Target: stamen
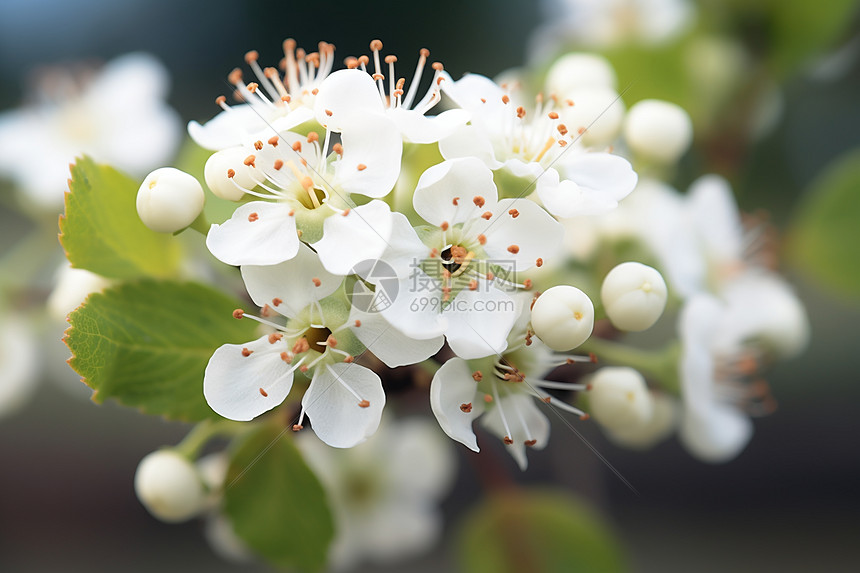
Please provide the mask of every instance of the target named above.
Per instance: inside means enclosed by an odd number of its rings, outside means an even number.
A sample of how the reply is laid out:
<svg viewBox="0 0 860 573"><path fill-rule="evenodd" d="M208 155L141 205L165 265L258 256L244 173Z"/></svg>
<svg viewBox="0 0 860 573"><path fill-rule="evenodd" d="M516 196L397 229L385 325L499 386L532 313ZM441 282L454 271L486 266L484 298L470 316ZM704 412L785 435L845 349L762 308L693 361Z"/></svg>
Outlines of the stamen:
<svg viewBox="0 0 860 573"><path fill-rule="evenodd" d="M335 377L336 380L358 400L358 405L362 408L366 408L370 406L370 402L362 397L339 376L336 374L331 365L327 365L326 367L331 375Z"/></svg>

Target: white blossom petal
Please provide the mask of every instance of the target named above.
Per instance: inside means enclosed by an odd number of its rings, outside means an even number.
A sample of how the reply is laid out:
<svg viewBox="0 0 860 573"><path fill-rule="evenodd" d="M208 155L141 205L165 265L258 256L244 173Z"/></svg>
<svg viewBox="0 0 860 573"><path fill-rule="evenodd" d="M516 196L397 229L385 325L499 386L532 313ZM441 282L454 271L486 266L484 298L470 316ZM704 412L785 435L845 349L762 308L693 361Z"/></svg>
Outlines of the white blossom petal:
<svg viewBox="0 0 860 573"><path fill-rule="evenodd" d="M528 463L526 452L526 448L543 449L548 442L550 430L550 423L546 416L540 411L532 398L528 395L521 393L514 393L500 398L483 419L482 424L494 434L502 439L508 437L514 442L505 446L514 458L521 470L527 469ZM524 442L534 440L533 445L527 446Z"/></svg>
<svg viewBox="0 0 860 573"><path fill-rule="evenodd" d="M318 122L332 131L339 132L349 129L349 125L354 121L360 121L362 115L366 113L377 114L384 114L384 109L377 86L368 73L358 69L343 69L334 72L327 76L320 85L314 103L314 112Z"/></svg>
<svg viewBox="0 0 860 573"><path fill-rule="evenodd" d="M486 211L492 211L497 201L497 191L493 178L492 171L479 160L473 157L448 160L428 168L419 178L413 198L413 205L417 213L427 222L438 226L445 222L451 225L464 222ZM483 199L482 206L476 205L474 201L477 196Z"/></svg>
<svg viewBox="0 0 860 573"><path fill-rule="evenodd" d="M289 393L293 383L293 375L290 365L281 359L280 353L287 350L286 342L281 340L270 343L267 335L246 344L226 344L218 348L210 359L204 374L203 392L208 404L215 412L228 419L240 421L248 421L281 404Z"/></svg>
<svg viewBox="0 0 860 573"><path fill-rule="evenodd" d="M581 153L565 159L554 166L565 179L555 184L554 178L548 176L554 170L548 170L547 174L539 180L536 190L548 211L559 217L569 217L577 215L593 215L605 213L617 207L619 201L628 195L636 187L637 177L628 161L622 157L606 153Z"/></svg>
<svg viewBox="0 0 860 573"><path fill-rule="evenodd" d="M504 199L499 201L490 220L482 220L472 227L478 233L485 235L486 241L484 248L490 259L501 262L503 266L509 260L514 271L523 271L535 266L537 259L542 259L542 263L552 261L559 252L563 244L564 232L562 225L537 204L527 199Z"/></svg>
<svg viewBox="0 0 860 573"><path fill-rule="evenodd" d="M420 261L426 258L430 250L420 239L405 215L399 212L392 212L392 231L388 241L389 245L380 257L381 261L390 266L399 279L407 277Z"/></svg>
<svg viewBox="0 0 860 573"><path fill-rule="evenodd" d="M352 305L348 322L351 330L362 343L378 358L390 368L417 363L422 361L437 353L445 342L442 335L420 340L411 338L395 328L379 312L365 312Z"/></svg>
<svg viewBox="0 0 860 573"><path fill-rule="evenodd" d="M519 314L519 309L516 301L506 293L484 281L479 281L477 290L463 289L451 303L443 308L443 315L448 321L446 336L449 346L460 357L466 359L474 359L501 353L507 346L507 338Z"/></svg>
<svg viewBox="0 0 860 573"><path fill-rule="evenodd" d="M268 305L284 316L293 318L314 301L318 301L335 292L341 285L343 278L332 274L325 270L316 254L305 243L300 243L299 250L293 259L278 264L265 266L245 265L241 266L241 272L247 291L256 305L261 307Z"/></svg>
<svg viewBox="0 0 860 573"><path fill-rule="evenodd" d="M345 215L335 214L325 219L323 238L317 242L313 246L324 266L329 272L340 275L348 275L355 265L366 260L378 259L388 246L392 228L392 216L389 206L382 201L374 200L366 204L349 210Z"/></svg>
<svg viewBox="0 0 860 573"><path fill-rule="evenodd" d="M468 111L460 109L453 109L445 111L435 116L428 117L414 111L399 107L386 109L386 114L394 121L402 135L404 141L419 144L435 143L455 132L461 126L465 126L471 116Z"/></svg>
<svg viewBox="0 0 860 573"><path fill-rule="evenodd" d="M314 431L319 438L330 446L340 448L348 448L364 441L375 432L379 425L385 403L385 394L379 376L369 369L354 363L339 363L328 366L315 376L302 399L302 405L313 425ZM365 399L369 404L365 407L359 406Z"/></svg>
<svg viewBox="0 0 860 573"><path fill-rule="evenodd" d="M256 201L244 204L237 208L230 219L220 225L214 223L210 228L206 241L206 245L215 257L228 265L267 265L276 264L293 258L298 250L300 241L297 235L295 218L290 207L285 204Z"/></svg>
<svg viewBox="0 0 860 573"><path fill-rule="evenodd" d="M463 125L446 137L439 141L439 150L444 159L449 160L459 158L474 157L480 160L490 169L499 169L503 164L496 159L494 150L491 141L476 125Z"/></svg>
<svg viewBox="0 0 860 573"><path fill-rule="evenodd" d="M473 378L467 362L459 358L452 358L442 365L433 377L430 390L430 400L431 408L442 430L450 437L476 452L480 451L471 423L484 411L485 403L477 392L476 382Z"/></svg>
<svg viewBox="0 0 860 573"><path fill-rule="evenodd" d="M688 206L694 227L701 238L708 254L720 263L730 263L741 260L743 252L743 229L737 204L729 183L722 177L715 175L706 175L693 182L688 191Z"/></svg>
<svg viewBox="0 0 860 573"><path fill-rule="evenodd" d="M392 483L398 484L404 495L412 498L423 497L437 498L443 496L452 485L456 472L456 463L450 442L439 432L439 428L428 419L415 417L400 421L396 427L396 434L390 433L389 447L385 450L392 475Z"/></svg>
<svg viewBox="0 0 860 573"><path fill-rule="evenodd" d="M331 185L350 194L356 193L375 198L384 197L392 190L400 173L402 148L402 140L396 125L387 116L368 112L350 120L350 125L341 135L343 154L339 161L335 162L335 177Z"/></svg>
<svg viewBox="0 0 860 573"><path fill-rule="evenodd" d="M397 295L391 305L381 311L382 316L399 331L412 338L423 339L431 339L443 334L447 328L448 322L440 311L442 293L440 284L436 279L432 278L419 268L415 268L409 277L400 281L397 291Z"/></svg>
<svg viewBox="0 0 860 573"><path fill-rule="evenodd" d="M731 460L739 454L751 439L753 427L750 418L735 408L725 404L713 403L708 409L686 409L679 431L679 438L692 455L703 461L711 463L721 463Z"/></svg>

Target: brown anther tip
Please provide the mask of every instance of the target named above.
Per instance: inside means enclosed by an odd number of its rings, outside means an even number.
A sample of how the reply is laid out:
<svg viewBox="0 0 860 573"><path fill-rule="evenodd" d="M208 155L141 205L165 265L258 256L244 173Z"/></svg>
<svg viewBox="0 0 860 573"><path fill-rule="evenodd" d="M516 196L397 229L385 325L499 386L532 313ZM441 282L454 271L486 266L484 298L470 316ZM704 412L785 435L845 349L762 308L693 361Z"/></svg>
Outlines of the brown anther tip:
<svg viewBox="0 0 860 573"><path fill-rule="evenodd" d="M519 251L519 247L516 245L510 245L506 250L512 254L517 254Z"/></svg>
<svg viewBox="0 0 860 573"><path fill-rule="evenodd" d="M215 103L216 101L216 105L221 106L225 104L226 102L226 97L222 95L221 95L216 98Z"/></svg>
<svg viewBox="0 0 860 573"><path fill-rule="evenodd" d="M429 57L430 53L429 49L425 48L421 48L419 51L419 55L424 58L425 58Z"/></svg>
<svg viewBox="0 0 860 573"><path fill-rule="evenodd" d="M242 81L243 73L239 68L234 68L228 75L228 82L235 85Z"/></svg>
<svg viewBox="0 0 860 573"><path fill-rule="evenodd" d="M559 118L559 114L557 112L553 111L552 111L548 113L548 117L553 120L555 120Z"/></svg>
<svg viewBox="0 0 860 573"><path fill-rule="evenodd" d="M481 196L476 196L474 197L473 198L473 202L476 206L480 208L481 207L485 204L485 199Z"/></svg>
<svg viewBox="0 0 860 573"><path fill-rule="evenodd" d="M550 396L546 396L548 397L543 398L543 401L548 404L550 404L552 399Z"/></svg>
<svg viewBox="0 0 860 573"><path fill-rule="evenodd" d="M302 430L303 428L303 426L298 424L294 424L291 428L293 432L297 432Z"/></svg>
<svg viewBox="0 0 860 573"><path fill-rule="evenodd" d="M566 99L565 101L566 105L571 106L571 107L575 105L574 101L571 99Z"/></svg>
<svg viewBox="0 0 860 573"><path fill-rule="evenodd" d="M472 403L464 403L460 405L460 410L465 413L470 413L472 410Z"/></svg>
<svg viewBox="0 0 860 573"><path fill-rule="evenodd" d="M444 65L440 62L435 62L431 64L432 69L435 71L440 72L444 70Z"/></svg>
<svg viewBox="0 0 860 573"><path fill-rule="evenodd" d="M516 209L510 209L508 212L509 215L513 218L517 218L519 215L519 211Z"/></svg>
<svg viewBox="0 0 860 573"><path fill-rule="evenodd" d="M492 281L494 278L494 274L491 272L487 272L486 277L486 278L488 281Z"/></svg>
<svg viewBox="0 0 860 573"><path fill-rule="evenodd" d="M259 217L258 213L254 212L253 212L249 214L248 219L249 222L254 222L258 220L260 218Z"/></svg>
<svg viewBox="0 0 860 573"><path fill-rule="evenodd" d="M480 98L480 100L482 103L486 103L487 100L484 98Z"/></svg>
<svg viewBox="0 0 860 573"><path fill-rule="evenodd" d="M308 133L307 140L308 143L313 143L319 141L319 135L316 131L312 131Z"/></svg>
<svg viewBox="0 0 860 573"><path fill-rule="evenodd" d="M307 190L311 189L313 186L313 180L309 177L311 176L304 176L301 181L300 183L303 188Z"/></svg>
<svg viewBox="0 0 860 573"><path fill-rule="evenodd" d="M258 60L259 59L259 55L258 51L254 50L250 50L252 51L248 51L245 55L245 61L249 64Z"/></svg>
<svg viewBox="0 0 860 573"><path fill-rule="evenodd" d="M576 361L575 360L571 358L567 358L565 361L565 364L569 364L568 365L576 363Z"/></svg>
<svg viewBox="0 0 860 573"><path fill-rule="evenodd" d="M520 106L519 106L516 111L517 117L521 119L526 115L526 111L524 107Z"/></svg>
<svg viewBox="0 0 860 573"><path fill-rule="evenodd" d="M367 167L365 164L361 163L359 163L356 167L358 171L364 171Z"/></svg>
<svg viewBox="0 0 860 573"><path fill-rule="evenodd" d="M450 226L448 222L444 220L440 226L440 227L443 231L447 231L448 230Z"/></svg>
<svg viewBox="0 0 860 573"><path fill-rule="evenodd" d="M315 277L311 279L315 287L317 287L321 286L321 281L319 278Z"/></svg>
<svg viewBox="0 0 860 573"><path fill-rule="evenodd" d="M515 442L508 436L505 436L503 439L504 444L507 445L511 445Z"/></svg>
<svg viewBox="0 0 860 573"><path fill-rule="evenodd" d="M586 128L584 127L580 127L579 129L578 127L577 133L580 135L584 134L586 132Z"/></svg>
<svg viewBox="0 0 860 573"><path fill-rule="evenodd" d="M278 76L278 72L276 68L272 67L268 67L264 69L264 74L267 78L272 79Z"/></svg>
<svg viewBox="0 0 860 573"><path fill-rule="evenodd" d="M246 85L247 88L250 93L256 93L257 90L259 86L256 82L252 82Z"/></svg>
<svg viewBox="0 0 860 573"><path fill-rule="evenodd" d="M292 354L299 354L305 352L310 349L310 345L305 337L300 337L294 344L292 350Z"/></svg>
<svg viewBox="0 0 860 573"><path fill-rule="evenodd" d="M389 64L397 62L397 57L394 55L389 55L384 58L385 63Z"/></svg>
<svg viewBox="0 0 860 573"><path fill-rule="evenodd" d="M356 319L354 323L354 326L357 327L361 327L361 321L357 319Z"/></svg>
<svg viewBox="0 0 860 573"><path fill-rule="evenodd" d="M334 348L336 347L338 343L337 340L334 336L330 334L327 338L324 345Z"/></svg>
<svg viewBox="0 0 860 573"><path fill-rule="evenodd" d="M486 211L488 212L483 213L481 216L483 219L488 220L493 216L492 212Z"/></svg>
<svg viewBox="0 0 860 573"><path fill-rule="evenodd" d="M326 115L330 117L334 114L333 113L331 110L325 109L327 110L324 110Z"/></svg>
<svg viewBox="0 0 860 573"><path fill-rule="evenodd" d="M591 384L587 384L585 388L586 391L591 391L593 387L593 385Z"/></svg>
<svg viewBox="0 0 860 573"><path fill-rule="evenodd" d="M236 319L242 319L244 315L244 311L241 309L236 308L232 313L233 318Z"/></svg>
<svg viewBox="0 0 860 573"><path fill-rule="evenodd" d="M309 369L310 368L306 365L302 365L299 369L302 373L306 373Z"/></svg>
<svg viewBox="0 0 860 573"><path fill-rule="evenodd" d="M339 143L335 143L332 147L332 149L336 154L341 155L342 155L343 151L343 146Z"/></svg>
<svg viewBox="0 0 860 573"><path fill-rule="evenodd" d="M345 66L349 69L355 69L358 67L359 63L358 59L354 57L349 57L344 60L344 62Z"/></svg>
<svg viewBox="0 0 860 573"><path fill-rule="evenodd" d="M294 151L301 152L302 148L302 143L299 141L295 141L291 146L291 147Z"/></svg>
<svg viewBox="0 0 860 573"><path fill-rule="evenodd" d="M526 290L530 290L532 288L533 284L531 279L525 279L523 285Z"/></svg>
<svg viewBox="0 0 860 573"><path fill-rule="evenodd" d="M313 88L315 89L311 90L311 94L315 96L317 95L319 91L318 88Z"/></svg>
<svg viewBox="0 0 860 573"><path fill-rule="evenodd" d="M295 49L297 44L295 40L292 38L288 38L283 41L283 48L285 52L287 51L291 51Z"/></svg>
<svg viewBox="0 0 860 573"><path fill-rule="evenodd" d="M281 96L281 101L285 103L290 103L291 101L291 96L288 94L286 95Z"/></svg>
<svg viewBox="0 0 860 573"><path fill-rule="evenodd" d="M358 58L359 65L360 64L362 64L367 65L369 62L370 61L368 56L367 55L363 55Z"/></svg>
<svg viewBox="0 0 860 573"><path fill-rule="evenodd" d="M371 50L376 51L381 50L383 46L383 45L382 41L378 39L375 39L371 41L369 46Z"/></svg>
<svg viewBox="0 0 860 573"><path fill-rule="evenodd" d="M534 439L530 439L532 440L525 440L524 443L525 445L530 447L535 445L536 444L536 440Z"/></svg>
<svg viewBox="0 0 860 573"><path fill-rule="evenodd" d="M477 238L478 240L481 245L485 245L487 241L486 236L482 234L479 234Z"/></svg>
<svg viewBox="0 0 860 573"><path fill-rule="evenodd" d="M283 167L284 163L282 160L278 159L274 162L273 166L275 170L279 170Z"/></svg>
<svg viewBox="0 0 860 573"><path fill-rule="evenodd" d="M597 356L593 353L589 353L589 358L591 363L597 363L598 361L598 360Z"/></svg>
<svg viewBox="0 0 860 573"><path fill-rule="evenodd" d="M346 363L353 363L355 359L352 355L348 355L344 358L343 362Z"/></svg>
<svg viewBox="0 0 860 573"><path fill-rule="evenodd" d="M263 145L262 141L258 140L254 142L254 146L257 151L258 151L262 150L263 146Z"/></svg>
<svg viewBox="0 0 860 573"><path fill-rule="evenodd" d="M288 212L288 217L289 215L291 217L295 215L295 211L296 210L292 209Z"/></svg>
<svg viewBox="0 0 860 573"><path fill-rule="evenodd" d="M477 280L473 279L469 282L468 288L472 291L476 291L478 289L478 285Z"/></svg>
<svg viewBox="0 0 860 573"><path fill-rule="evenodd" d="M349 207L342 212L342 216L345 217L349 215L351 211L351 210Z"/></svg>
<svg viewBox="0 0 860 573"><path fill-rule="evenodd" d="M370 402L369 401L365 399L366 400L361 400L358 404L359 407L363 408L367 408L370 406Z"/></svg>
<svg viewBox="0 0 860 573"><path fill-rule="evenodd" d="M385 79L385 77L383 74L379 73L375 73L373 74L372 75L372 79L375 81L381 81Z"/></svg>
<svg viewBox="0 0 860 573"><path fill-rule="evenodd" d="M556 129L563 136L567 134L568 132L567 126L563 124L559 124Z"/></svg>
<svg viewBox="0 0 860 573"><path fill-rule="evenodd" d="M493 401L493 397L490 395L485 393L484 398L485 403L490 403Z"/></svg>
<svg viewBox="0 0 860 573"><path fill-rule="evenodd" d="M472 377L476 382L480 382L483 378L483 376L482 371L478 370L474 372L473 371Z"/></svg>
<svg viewBox="0 0 860 573"><path fill-rule="evenodd" d="M507 95L503 95L502 97L502 101L504 104L508 104L510 101L510 97Z"/></svg>
<svg viewBox="0 0 860 573"><path fill-rule="evenodd" d="M245 158L243 162L245 166L255 167L255 161L256 159L254 155L249 155L249 156Z"/></svg>
<svg viewBox="0 0 860 573"><path fill-rule="evenodd" d="M581 414L580 419L582 421L586 421L590 419L590 415L586 413L582 415Z"/></svg>
<svg viewBox="0 0 860 573"><path fill-rule="evenodd" d="M241 353L243 357L247 357L251 355L254 352L246 347L242 349Z"/></svg>
<svg viewBox="0 0 860 573"><path fill-rule="evenodd" d="M429 258L434 258L438 256L439 254L439 253L438 249L434 248L432 248L429 255L431 257Z"/></svg>
<svg viewBox="0 0 860 573"><path fill-rule="evenodd" d="M261 311L261 315L264 317L268 317L272 315L272 311L270 305L266 304L262 307Z"/></svg>
<svg viewBox="0 0 860 573"><path fill-rule="evenodd" d="M536 267L542 267L543 263L543 259L541 258L537 258L535 263Z"/></svg>
<svg viewBox="0 0 860 573"><path fill-rule="evenodd" d="M454 206L458 206L459 204L459 197L454 197L452 201L452 202Z"/></svg>
<svg viewBox="0 0 860 573"><path fill-rule="evenodd" d="M259 393L264 397L268 397L268 393L261 387L259 389Z"/></svg>
<svg viewBox="0 0 860 573"><path fill-rule="evenodd" d="M279 142L279 136L275 135L275 136L270 137L267 142L273 147L277 147L277 146Z"/></svg>
<svg viewBox="0 0 860 573"><path fill-rule="evenodd" d="M280 353L280 357L285 363L290 364L292 361L292 356L289 352L284 351Z"/></svg>
<svg viewBox="0 0 860 573"><path fill-rule="evenodd" d="M274 343L279 341L283 338L283 334L279 333L271 333L268 337L268 341L270 344L274 344Z"/></svg>

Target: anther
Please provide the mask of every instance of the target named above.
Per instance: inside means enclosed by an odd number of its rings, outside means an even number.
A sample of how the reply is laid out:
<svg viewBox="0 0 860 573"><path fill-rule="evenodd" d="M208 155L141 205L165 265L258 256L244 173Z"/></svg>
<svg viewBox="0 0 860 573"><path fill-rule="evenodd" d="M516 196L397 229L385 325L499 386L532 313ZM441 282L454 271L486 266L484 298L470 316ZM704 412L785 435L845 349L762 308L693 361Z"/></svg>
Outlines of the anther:
<svg viewBox="0 0 860 573"><path fill-rule="evenodd" d="M232 313L233 318L236 319L242 319L244 315L244 311L241 309L235 309Z"/></svg>
<svg viewBox="0 0 860 573"><path fill-rule="evenodd" d="M537 267L542 267L543 263L543 259L541 258L537 258L535 263Z"/></svg>
<svg viewBox="0 0 860 573"><path fill-rule="evenodd" d="M525 290L529 290L532 288L533 284L531 279L525 279L523 285Z"/></svg>
<svg viewBox="0 0 860 573"><path fill-rule="evenodd" d="M294 345L292 349L293 354L299 354L308 351L310 348L309 344L306 338L302 337L297 340Z"/></svg>
<svg viewBox="0 0 860 573"><path fill-rule="evenodd" d="M536 440L534 439L530 439L532 440L525 440L524 443L525 445L530 447L535 445L536 444Z"/></svg>
<svg viewBox="0 0 860 573"><path fill-rule="evenodd" d="M552 111L548 113L548 117L553 120L555 120L559 118L558 112Z"/></svg>
<svg viewBox="0 0 860 573"><path fill-rule="evenodd" d="M449 224L447 221L443 221L441 225L440 226L441 230L446 231L449 229Z"/></svg>
<svg viewBox="0 0 860 573"><path fill-rule="evenodd" d="M222 95L217 97L215 101L217 106L222 106L226 104L226 97Z"/></svg>
<svg viewBox="0 0 860 573"><path fill-rule="evenodd" d="M589 353L589 359L591 363L597 363L598 361L598 359L596 355L592 352L593 353Z"/></svg>
<svg viewBox="0 0 860 573"><path fill-rule="evenodd" d="M260 394L264 397L268 397L268 393L261 387L259 390Z"/></svg>
<svg viewBox="0 0 860 573"><path fill-rule="evenodd" d="M361 163L359 163L356 167L358 171L362 171L366 169L367 167L365 164Z"/></svg>
<svg viewBox="0 0 860 573"><path fill-rule="evenodd" d="M246 347L242 349L241 353L243 357L247 357L251 355L254 352Z"/></svg>
<svg viewBox="0 0 860 573"><path fill-rule="evenodd" d="M516 254L519 252L519 248L518 246L514 244L515 245L510 245L506 250L512 254Z"/></svg>
<svg viewBox="0 0 860 573"><path fill-rule="evenodd" d="M255 50L250 50L252 51L248 51L245 55L245 59L246 63L251 64L252 62L256 62L259 58L259 53Z"/></svg>
<svg viewBox="0 0 860 573"><path fill-rule="evenodd" d="M330 117L334 114L333 113L331 110L325 109L327 110L324 110L326 115Z"/></svg>
<svg viewBox="0 0 860 573"><path fill-rule="evenodd" d="M460 405L460 410L465 413L470 413L472 410L472 403L464 403Z"/></svg>
<svg viewBox="0 0 860 573"><path fill-rule="evenodd" d="M378 39L375 39L370 42L370 49L373 51L377 51L381 50L383 46L382 42Z"/></svg>
<svg viewBox="0 0 860 573"><path fill-rule="evenodd" d="M556 129L562 136L567 135L568 131L567 127L563 124L559 124Z"/></svg>
<svg viewBox="0 0 860 573"><path fill-rule="evenodd" d="M280 353L280 357L285 363L290 364L292 361L292 356L289 352L284 351Z"/></svg>
<svg viewBox="0 0 860 573"><path fill-rule="evenodd" d="M258 140L254 142L254 146L257 151L258 151L262 150L263 146L263 145L262 141Z"/></svg>
<svg viewBox="0 0 860 573"><path fill-rule="evenodd" d="M508 212L509 215L513 218L517 218L519 215L519 211L516 209L510 209Z"/></svg>
<svg viewBox="0 0 860 573"><path fill-rule="evenodd" d="M301 152L302 150L302 144L300 141L296 141L291 146L293 150L297 152Z"/></svg>
<svg viewBox="0 0 860 573"><path fill-rule="evenodd" d="M297 432L303 429L303 426L299 424L294 424L291 428L293 432Z"/></svg>
<svg viewBox="0 0 860 573"><path fill-rule="evenodd" d="M521 119L526 115L526 111L523 106L519 106L516 111L517 117Z"/></svg>
<svg viewBox="0 0 860 573"><path fill-rule="evenodd" d="M389 55L384 58L385 63L389 64L394 63L397 61L397 57L393 55Z"/></svg>
<svg viewBox="0 0 860 573"><path fill-rule="evenodd" d="M307 140L308 143L313 143L319 141L319 135L316 131L312 131L308 133Z"/></svg>
<svg viewBox="0 0 860 573"><path fill-rule="evenodd" d="M370 402L368 400L364 399L365 400L362 400L358 403L359 407L363 408L367 408L370 406Z"/></svg>
<svg viewBox="0 0 860 573"><path fill-rule="evenodd" d="M514 443L512 439L508 436L505 436L503 439L504 444L507 445L511 445Z"/></svg>
<svg viewBox="0 0 860 573"><path fill-rule="evenodd" d="M228 82L234 85L240 83L242 80L243 74L241 70L235 67L228 76Z"/></svg>
<svg viewBox="0 0 860 573"><path fill-rule="evenodd" d="M250 215L249 213L248 220L250 222L254 222L258 220L260 218L259 217L258 213L254 212L253 211Z"/></svg>
<svg viewBox="0 0 860 573"><path fill-rule="evenodd" d="M454 197L452 201L452 202L454 206L458 206L459 204L459 197Z"/></svg>
<svg viewBox="0 0 860 573"><path fill-rule="evenodd" d="M250 155L244 159L243 163L247 166L252 167L256 167L255 162L256 159L254 155Z"/></svg>
<svg viewBox="0 0 860 573"><path fill-rule="evenodd" d="M346 363L352 363L354 362L354 358L352 355L348 355L344 358L343 362Z"/></svg>
<svg viewBox="0 0 860 573"><path fill-rule="evenodd" d="M352 209L348 208L343 211L342 216L346 217L347 216L348 216Z"/></svg>
<svg viewBox="0 0 860 573"><path fill-rule="evenodd" d="M337 155L342 156L343 152L343 148L341 144L339 143L335 143L332 147L332 149Z"/></svg>
<svg viewBox="0 0 860 573"><path fill-rule="evenodd" d="M502 101L504 104L508 104L510 101L510 99L508 95L503 95L502 97Z"/></svg>
<svg viewBox="0 0 860 573"><path fill-rule="evenodd" d="M483 379L483 375L481 371L477 370L472 374L472 378L477 382L479 382Z"/></svg>
<svg viewBox="0 0 860 573"><path fill-rule="evenodd" d="M302 365L299 369L302 373L306 373L309 369L310 368L306 365Z"/></svg>
<svg viewBox="0 0 860 573"><path fill-rule="evenodd" d="M489 394L485 394L484 397L485 404L486 403L490 403L493 401L493 397Z"/></svg>
<svg viewBox="0 0 860 573"><path fill-rule="evenodd" d="M268 337L268 341L270 344L274 344L274 343L279 341L283 338L283 334L279 333L270 333Z"/></svg>
<svg viewBox="0 0 860 573"><path fill-rule="evenodd" d="M479 242L481 245L485 245L487 241L486 236L482 234L479 234L477 238Z"/></svg>
<svg viewBox="0 0 860 573"><path fill-rule="evenodd" d="M275 170L279 170L283 167L284 163L281 159L276 159L273 166Z"/></svg>
<svg viewBox="0 0 860 573"><path fill-rule="evenodd" d="M329 347L334 348L337 346L337 340L334 336L330 334L327 338L325 342L325 345Z"/></svg>
<svg viewBox="0 0 860 573"><path fill-rule="evenodd" d="M580 416L580 420L582 421L586 421L590 419L590 415L587 413L585 413Z"/></svg>
<svg viewBox="0 0 860 573"><path fill-rule="evenodd" d="M476 196L473 198L473 202L477 207L482 208L485 203L485 199L481 196Z"/></svg>
<svg viewBox="0 0 860 573"><path fill-rule="evenodd" d="M436 258L439 254L439 252L437 248L432 248L430 252L430 258Z"/></svg>
<svg viewBox="0 0 860 573"><path fill-rule="evenodd" d="M483 219L488 220L493 216L492 212L486 211L488 212L483 213L481 216Z"/></svg>
<svg viewBox="0 0 860 573"><path fill-rule="evenodd" d="M277 147L277 146L279 142L279 136L275 135L275 136L270 137L267 142L273 147Z"/></svg>
<svg viewBox="0 0 860 573"><path fill-rule="evenodd" d="M247 88L250 93L256 93L257 90L259 86L256 82L252 82L246 85Z"/></svg>
<svg viewBox="0 0 860 573"><path fill-rule="evenodd" d="M354 325L356 327L361 327L361 321L359 320L355 320Z"/></svg>
<svg viewBox="0 0 860 573"><path fill-rule="evenodd" d="M321 285L321 281L319 278L315 277L311 279L315 287L319 287Z"/></svg>
<svg viewBox="0 0 860 573"><path fill-rule="evenodd" d="M478 283L475 279L471 279L469 283L468 288L472 291L476 291L478 287Z"/></svg>
<svg viewBox="0 0 860 573"><path fill-rule="evenodd" d="M383 74L379 73L374 73L373 75L372 73L372 78L376 81L381 81L385 79L385 77Z"/></svg>
<svg viewBox="0 0 860 573"><path fill-rule="evenodd" d="M431 68L435 71L440 72L444 70L444 65L440 62L435 62L431 64Z"/></svg>

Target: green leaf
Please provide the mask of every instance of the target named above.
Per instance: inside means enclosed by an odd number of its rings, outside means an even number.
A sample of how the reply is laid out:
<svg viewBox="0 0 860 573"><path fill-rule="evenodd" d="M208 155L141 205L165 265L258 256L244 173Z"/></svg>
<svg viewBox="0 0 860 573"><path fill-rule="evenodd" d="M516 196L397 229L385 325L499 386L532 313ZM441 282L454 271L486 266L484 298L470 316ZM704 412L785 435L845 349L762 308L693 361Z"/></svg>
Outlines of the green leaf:
<svg viewBox="0 0 860 573"><path fill-rule="evenodd" d="M239 306L239 302L206 286L190 283L147 280L120 285L90 296L85 303L71 314L65 340L73 356L68 363L94 391L93 400L100 403L109 398L114 398L124 405L138 408L146 413L177 420L194 421L217 416L204 400L202 388L204 370L213 351L224 343L241 343L256 338L254 322L232 319L232 311Z"/></svg>
<svg viewBox="0 0 860 573"><path fill-rule="evenodd" d="M322 486L304 461L294 445L290 432L285 432L283 427L265 425L244 439L233 452L227 478L224 499L224 511L231 521L236 533L255 552L277 566L293 568L303 571L320 571L326 563L328 547L334 535L333 521Z"/></svg>
<svg viewBox="0 0 860 573"><path fill-rule="evenodd" d="M86 269L109 278L127 279L150 276L163 278L175 275L180 261L179 242L171 236L154 232L147 228L138 217L136 209L136 196L140 183L110 167L97 164L88 156L79 159L71 167L70 191L65 197L65 215L60 217L60 241L73 267Z"/></svg>
<svg viewBox="0 0 860 573"><path fill-rule="evenodd" d="M462 529L459 546L462 570L467 573L519 573L526 571L569 573L574 572L614 572L627 570L619 545L598 518L572 497L562 493L519 490L510 490L493 496L468 516Z"/></svg>
<svg viewBox="0 0 860 573"><path fill-rule="evenodd" d="M787 253L791 261L804 271L831 288L855 298L860 298L860 195L860 147L844 154L824 170L808 191L800 205L788 235Z"/></svg>

